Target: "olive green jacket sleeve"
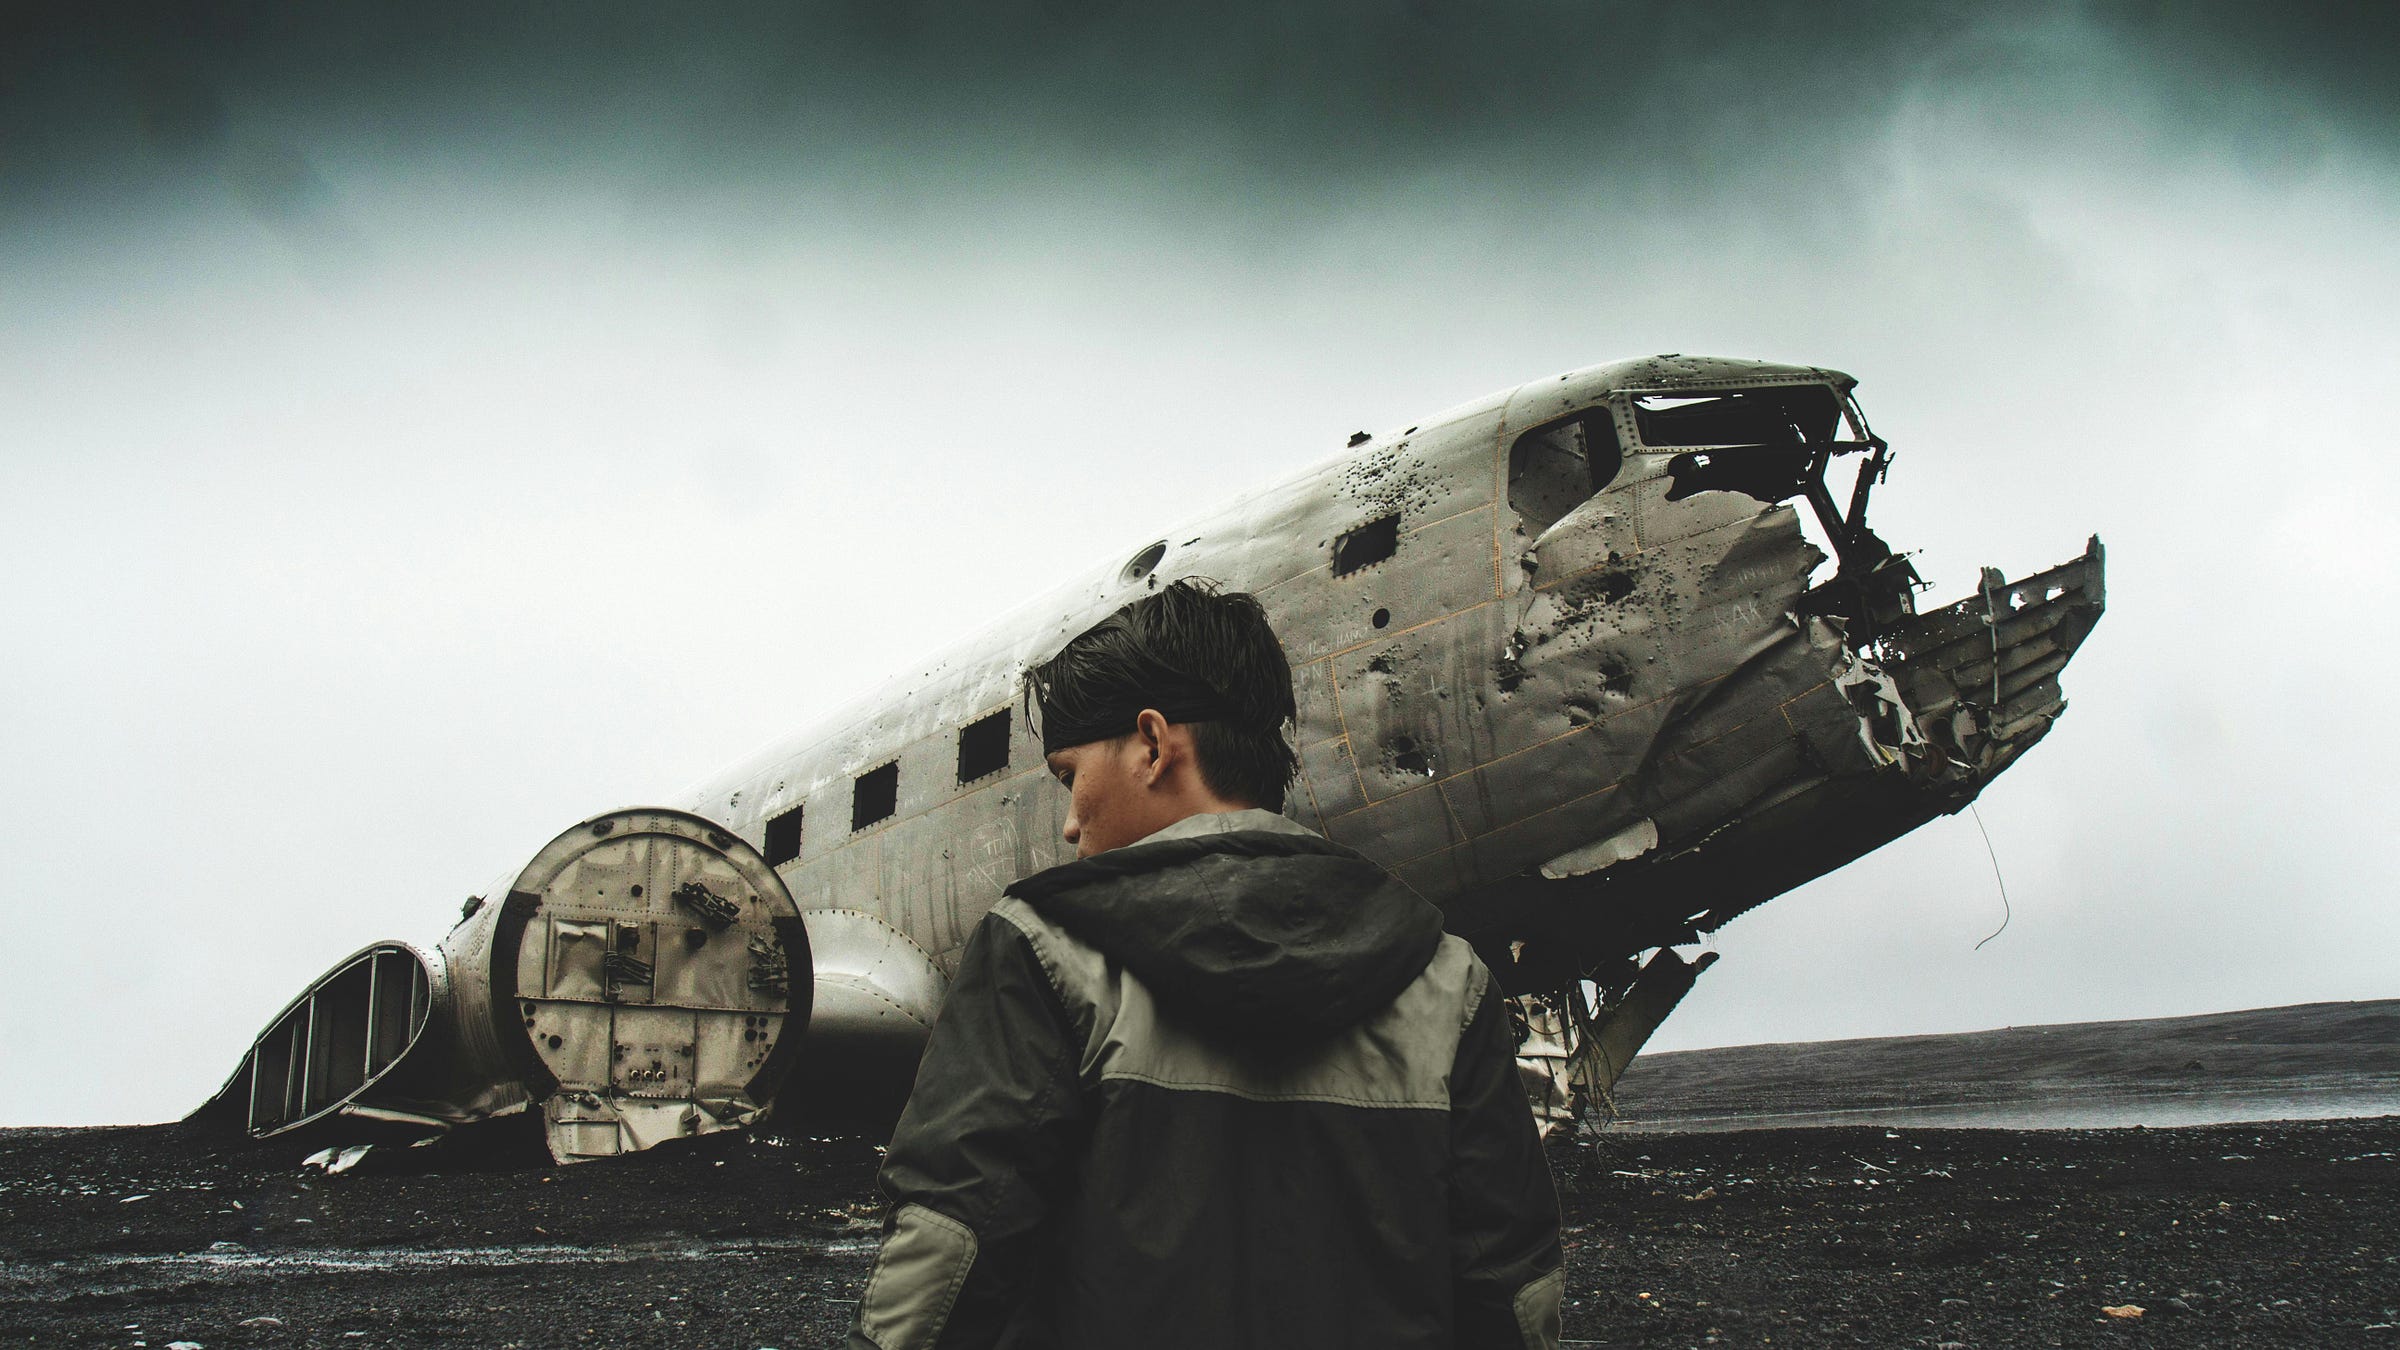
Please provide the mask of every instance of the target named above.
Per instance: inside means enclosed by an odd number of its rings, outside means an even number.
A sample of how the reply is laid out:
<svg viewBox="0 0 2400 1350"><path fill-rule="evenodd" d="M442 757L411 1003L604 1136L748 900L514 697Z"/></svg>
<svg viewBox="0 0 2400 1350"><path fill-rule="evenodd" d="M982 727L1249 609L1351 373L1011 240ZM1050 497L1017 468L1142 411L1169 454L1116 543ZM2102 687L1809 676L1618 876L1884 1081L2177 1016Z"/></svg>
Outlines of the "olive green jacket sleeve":
<svg viewBox="0 0 2400 1350"><path fill-rule="evenodd" d="M1458 1044L1452 1077L1450 1209L1455 1328L1459 1347L1547 1350L1559 1343L1563 1273L1558 1196L1515 1065L1514 1050L1498 989L1487 987Z"/></svg>
<svg viewBox="0 0 2400 1350"><path fill-rule="evenodd" d="M1076 1073L1081 1045L1038 958L1017 928L988 916L971 936L926 1047L910 1100L892 1139L878 1181L888 1206L883 1242L847 1343L855 1350L927 1350L1001 1345L1018 1338L1047 1313L1037 1302L1055 1244L1047 1230L1072 1179L1087 1125Z"/></svg>

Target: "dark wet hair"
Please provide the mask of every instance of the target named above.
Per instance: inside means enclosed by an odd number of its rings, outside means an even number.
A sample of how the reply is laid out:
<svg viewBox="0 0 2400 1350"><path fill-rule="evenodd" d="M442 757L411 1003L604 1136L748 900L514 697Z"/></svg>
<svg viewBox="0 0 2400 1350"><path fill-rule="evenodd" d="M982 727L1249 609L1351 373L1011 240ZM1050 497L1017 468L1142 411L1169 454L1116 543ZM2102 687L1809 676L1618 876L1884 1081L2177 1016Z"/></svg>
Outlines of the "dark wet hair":
<svg viewBox="0 0 2400 1350"><path fill-rule="evenodd" d="M1281 728L1296 717L1290 668L1262 607L1251 594L1224 591L1205 579L1183 579L1126 604L1026 671L1022 683L1029 709L1035 710L1046 752L1131 733L1140 710L1155 709L1171 723L1191 725L1201 778L1217 795L1280 811L1299 765Z"/></svg>

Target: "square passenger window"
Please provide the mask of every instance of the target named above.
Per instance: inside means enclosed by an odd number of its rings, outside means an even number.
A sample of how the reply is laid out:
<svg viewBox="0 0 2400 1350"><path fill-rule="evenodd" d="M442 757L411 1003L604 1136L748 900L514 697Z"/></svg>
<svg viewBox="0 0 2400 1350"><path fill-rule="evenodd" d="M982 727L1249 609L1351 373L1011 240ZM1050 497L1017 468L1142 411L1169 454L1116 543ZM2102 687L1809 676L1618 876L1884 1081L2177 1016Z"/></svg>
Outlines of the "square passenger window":
<svg viewBox="0 0 2400 1350"><path fill-rule="evenodd" d="M859 775L855 782L852 830L859 830L895 815L897 798L897 763L893 762Z"/></svg>
<svg viewBox="0 0 2400 1350"><path fill-rule="evenodd" d="M765 833L764 856L770 867L777 867L799 856L803 835L803 806L795 806L769 819Z"/></svg>
<svg viewBox="0 0 2400 1350"><path fill-rule="evenodd" d="M1010 756L1011 713L1009 709L1003 708L962 728L959 734L957 781L962 785L1007 768Z"/></svg>
<svg viewBox="0 0 2400 1350"><path fill-rule="evenodd" d="M1396 513L1366 523L1338 537L1333 544L1333 576L1340 577L1395 556L1400 516Z"/></svg>

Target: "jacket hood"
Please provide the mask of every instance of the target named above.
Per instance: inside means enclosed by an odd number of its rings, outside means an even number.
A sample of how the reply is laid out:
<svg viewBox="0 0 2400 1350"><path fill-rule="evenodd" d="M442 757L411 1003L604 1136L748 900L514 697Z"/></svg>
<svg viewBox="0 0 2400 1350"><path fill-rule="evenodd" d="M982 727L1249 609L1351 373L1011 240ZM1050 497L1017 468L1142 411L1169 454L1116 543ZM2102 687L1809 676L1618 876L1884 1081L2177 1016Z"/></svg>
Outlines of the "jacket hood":
<svg viewBox="0 0 2400 1350"><path fill-rule="evenodd" d="M1311 834L1240 830L1139 843L1038 872L1006 891L1132 971L1164 1004L1226 1032L1243 1035L1327 1033L1354 1025L1389 1002L1422 972L1443 936L1440 911L1357 852Z"/></svg>

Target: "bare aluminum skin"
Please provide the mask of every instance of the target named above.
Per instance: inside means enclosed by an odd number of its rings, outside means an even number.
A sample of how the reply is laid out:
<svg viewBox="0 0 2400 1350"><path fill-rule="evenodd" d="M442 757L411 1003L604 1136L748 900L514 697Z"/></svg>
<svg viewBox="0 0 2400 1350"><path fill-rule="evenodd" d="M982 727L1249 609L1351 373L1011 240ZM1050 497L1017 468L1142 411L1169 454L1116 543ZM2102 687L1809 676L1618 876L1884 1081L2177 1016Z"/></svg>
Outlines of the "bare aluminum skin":
<svg viewBox="0 0 2400 1350"><path fill-rule="evenodd" d="M885 1111L905 1084L964 941L1009 881L1070 856L1059 835L1066 804L1015 701L1018 672L1122 603L1173 578L1201 575L1260 597L1295 670L1301 772L1286 813L1383 864L1441 907L1524 1004L1528 1084L1546 1115L1569 1116L1605 1092L1699 972L1673 948L1942 814L1958 811L2047 732L2066 708L2056 678L2105 608L2101 548L2017 583L1987 569L1974 596L1920 613L1915 572L1867 527L1867 502L1890 463L1837 370L1742 360L1661 355L1547 377L1351 445L1337 456L1152 541L1008 616L931 664L695 790L676 807L724 831L726 867L771 869L806 931L789 940L796 1011L776 1011L789 1058L685 1133L740 1125L770 1101L802 1112L873 1100ZM470 1028L410 1053L460 1055L451 1119L540 1106L561 1157L579 1128L645 1110L626 1085L581 1086L569 1106L540 1070L501 1064ZM488 987L437 1000L436 1015L490 1021L494 962L447 982ZM971 766L961 730L1008 712L1006 763ZM617 1143L642 1148L660 1131L625 1127ZM570 920L530 913L536 932Z"/></svg>

